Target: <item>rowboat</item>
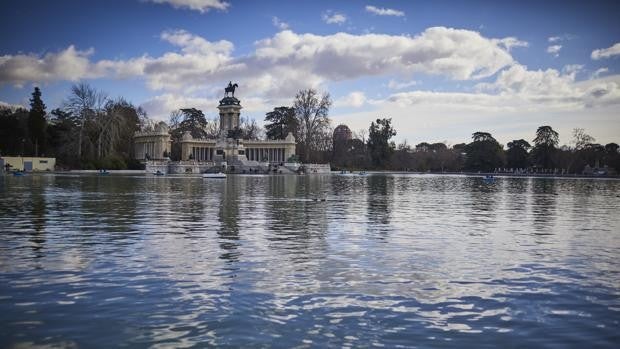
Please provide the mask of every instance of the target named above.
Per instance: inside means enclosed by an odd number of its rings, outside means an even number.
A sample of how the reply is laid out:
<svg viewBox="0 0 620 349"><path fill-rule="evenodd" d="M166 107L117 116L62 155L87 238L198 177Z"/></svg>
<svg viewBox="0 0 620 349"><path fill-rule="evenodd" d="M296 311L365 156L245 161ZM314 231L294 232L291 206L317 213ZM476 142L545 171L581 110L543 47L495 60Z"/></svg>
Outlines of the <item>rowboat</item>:
<svg viewBox="0 0 620 349"><path fill-rule="evenodd" d="M224 173L218 172L220 173L205 173L201 176L204 178L220 179L224 179L226 178L226 174Z"/></svg>

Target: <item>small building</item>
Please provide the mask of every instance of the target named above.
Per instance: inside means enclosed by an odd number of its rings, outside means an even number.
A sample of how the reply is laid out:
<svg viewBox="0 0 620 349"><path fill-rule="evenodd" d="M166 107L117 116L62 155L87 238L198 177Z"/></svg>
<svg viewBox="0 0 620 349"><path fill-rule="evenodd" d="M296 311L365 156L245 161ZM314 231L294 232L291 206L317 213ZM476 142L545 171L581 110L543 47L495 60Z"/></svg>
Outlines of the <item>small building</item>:
<svg viewBox="0 0 620 349"><path fill-rule="evenodd" d="M18 156L14 157L10 156L2 156L0 159L0 168L5 171L23 171L27 172L48 171L54 171L56 163L56 158L50 157L24 157Z"/></svg>

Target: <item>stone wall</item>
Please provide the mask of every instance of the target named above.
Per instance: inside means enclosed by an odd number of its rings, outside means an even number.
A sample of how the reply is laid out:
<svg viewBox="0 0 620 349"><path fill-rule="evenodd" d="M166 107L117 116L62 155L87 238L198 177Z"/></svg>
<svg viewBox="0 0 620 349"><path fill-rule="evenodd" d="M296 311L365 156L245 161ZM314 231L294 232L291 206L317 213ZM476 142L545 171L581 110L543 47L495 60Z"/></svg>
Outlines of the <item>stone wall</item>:
<svg viewBox="0 0 620 349"><path fill-rule="evenodd" d="M331 173L331 168L330 164L303 164L304 169L305 167L305 171L307 174L320 173Z"/></svg>

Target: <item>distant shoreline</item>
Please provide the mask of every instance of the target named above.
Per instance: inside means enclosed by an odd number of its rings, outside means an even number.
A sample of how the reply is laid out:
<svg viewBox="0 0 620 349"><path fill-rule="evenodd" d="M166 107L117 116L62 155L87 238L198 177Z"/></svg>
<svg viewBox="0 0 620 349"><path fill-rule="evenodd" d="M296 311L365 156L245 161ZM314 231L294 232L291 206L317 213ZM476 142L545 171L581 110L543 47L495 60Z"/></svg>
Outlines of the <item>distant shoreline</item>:
<svg viewBox="0 0 620 349"><path fill-rule="evenodd" d="M620 175L610 176L603 176L576 174L537 174L533 173L523 174L483 172L431 172L409 171L377 170L364 170L368 174L401 174L424 175L440 175L455 176L478 177L491 176L496 177L519 178L557 178L590 179L612 179L616 180L620 179ZM100 174L100 170L69 170L65 171L41 171L29 172L29 174ZM107 170L107 174L126 175L149 175L153 173L142 170ZM305 175L311 175L340 174L340 171L332 171L329 173L310 173ZM183 176L192 177L191 174L169 174L166 176L185 177ZM298 176L295 174L266 174L275 176L290 175ZM233 175L253 175L251 174L230 174ZM357 170L351 173L355 174L361 171Z"/></svg>
<svg viewBox="0 0 620 349"><path fill-rule="evenodd" d="M603 176L592 175L576 174L541 174L531 173L523 174L505 173L483 172L431 172L409 171L400 171L378 170L376 171L365 171L368 173L398 174L436 175L455 175L477 177L488 176L501 177L544 178L565 178L588 179L620 179L620 175L611 176L607 175Z"/></svg>

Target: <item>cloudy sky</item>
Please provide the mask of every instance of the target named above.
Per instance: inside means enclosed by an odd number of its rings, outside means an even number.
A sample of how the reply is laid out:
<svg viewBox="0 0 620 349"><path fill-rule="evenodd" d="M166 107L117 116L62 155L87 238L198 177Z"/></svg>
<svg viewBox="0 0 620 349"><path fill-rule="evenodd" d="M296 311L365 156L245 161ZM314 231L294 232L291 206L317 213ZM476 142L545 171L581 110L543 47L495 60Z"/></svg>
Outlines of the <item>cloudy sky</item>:
<svg viewBox="0 0 620 349"><path fill-rule="evenodd" d="M27 105L33 86L41 86L48 110L60 106L71 85L82 80L114 97L121 96L146 109L150 117L165 120L172 109L195 106L214 118L217 104L229 80L239 83L237 95L242 101L244 115L260 120L276 106L291 105L297 90L312 87L329 92L335 102L330 114L335 125L345 123L355 131L366 127L376 117L391 117L398 132L397 141L446 141L451 144L468 141L473 131L488 131L503 143L520 138L531 140L538 125L550 125L560 132L561 142L569 144L572 128L584 128L601 143L620 142L620 27L617 23L620 9L618 1L281 1L200 0L60 0L56 1L6 0L0 6L0 104Z"/></svg>

